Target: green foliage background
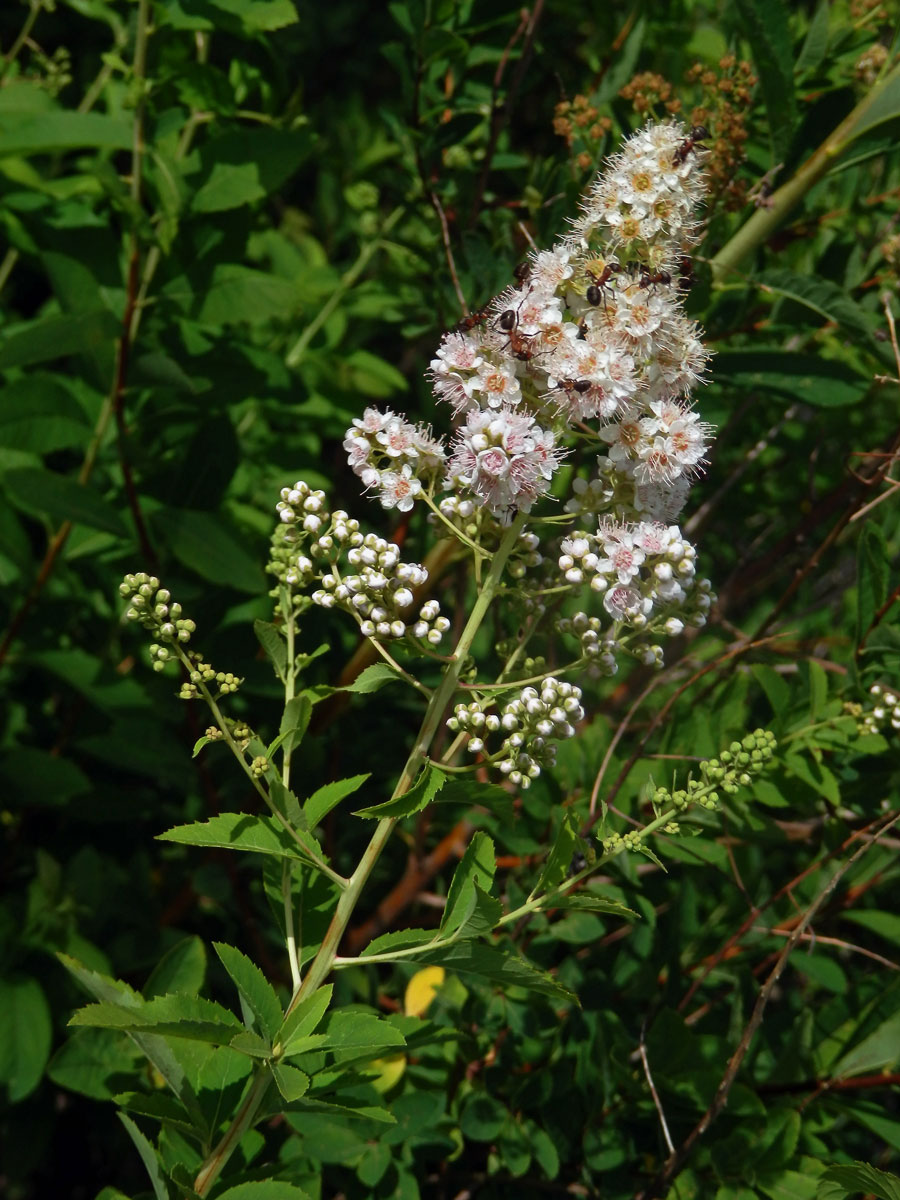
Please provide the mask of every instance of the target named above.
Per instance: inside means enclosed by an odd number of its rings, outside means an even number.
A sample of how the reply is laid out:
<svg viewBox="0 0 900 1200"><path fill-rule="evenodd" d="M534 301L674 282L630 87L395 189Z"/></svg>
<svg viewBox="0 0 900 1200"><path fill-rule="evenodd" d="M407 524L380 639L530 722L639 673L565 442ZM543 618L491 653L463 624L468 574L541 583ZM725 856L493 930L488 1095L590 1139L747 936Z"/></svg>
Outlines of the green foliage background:
<svg viewBox="0 0 900 1200"><path fill-rule="evenodd" d="M442 331L460 318L446 245L471 308L508 284L531 236L540 246L559 235L589 174L552 129L555 103L583 92L615 124L598 157L642 120L617 93L638 70L660 72L691 111L687 69L734 52L753 61L760 82L746 116L746 181L789 179L865 95L853 66L875 43L894 53L896 10L834 3L580 3L438 2L154 0L145 65L134 65L137 5L119 0L35 0L0 10L0 313L0 602L9 634L3 645L0 1068L5 1186L10 1197L149 1194L142 1166L108 1099L125 1091L155 1096L158 1083L123 1037L65 1027L82 996L54 956L63 951L94 969L161 992L170 980L232 1005L228 976L203 948L216 939L241 946L283 993L289 986L279 933L258 869L226 855L153 840L170 826L247 806L247 787L217 746L190 758L205 719L173 698L174 680L146 670L143 648L121 618L117 582L128 569L156 572L198 622L205 655L247 681L228 710L275 736L281 692L251 630L271 612L262 570L278 488L301 477L383 533L394 527L358 490L339 443L366 403L390 404L445 429L423 375ZM642 816L642 785L666 780L760 724L785 744L776 772L694 839L659 843L666 869L621 859L607 891L641 915L634 925L586 911L536 918L516 934L519 946L581 998L581 1009L458 975L420 1021L404 1017L410 1062L388 1091L377 1077L347 1102L388 1106L397 1124L318 1113L273 1124L243 1147L246 1160L316 1195L528 1197L566 1191L625 1200L650 1181L667 1153L638 1049L642 1041L676 1147L705 1112L794 919L851 851L849 836L898 804L896 744L856 734L841 708L877 679L898 683L897 500L891 496L854 523L849 517L890 486L863 482L897 450L897 374L880 297L897 286L881 247L898 223L900 86L895 75L865 127L774 232L714 280L708 263L757 210L713 209L688 305L717 354L698 405L720 428L706 480L693 492L693 536L721 597L717 621L678 652L650 695L643 670L626 673L560 761L503 819L447 807L389 847L366 894L371 911L408 867L456 829L463 845L477 823L493 836L509 897L526 895L566 810L584 814L599 766L626 714L629 725L611 752L601 793L622 812ZM855 1179L820 1180L825 1164L864 1160L890 1172L900 1153L900 1003L896 836L888 835L840 883L788 965L722 1115L701 1141L671 1195L736 1200L849 1195ZM299 770L305 795L333 778L372 771L362 803L378 804L416 725L412 706L359 697L307 737ZM338 998L364 1012L401 1010L409 968L342 972ZM357 648L352 628L311 613L307 649L328 643L311 676L332 683ZM340 870L353 867L364 833L336 812L325 827L328 850ZM445 894L453 857L393 925L433 923L427 893ZM131 171L136 114L143 128L139 187Z"/></svg>

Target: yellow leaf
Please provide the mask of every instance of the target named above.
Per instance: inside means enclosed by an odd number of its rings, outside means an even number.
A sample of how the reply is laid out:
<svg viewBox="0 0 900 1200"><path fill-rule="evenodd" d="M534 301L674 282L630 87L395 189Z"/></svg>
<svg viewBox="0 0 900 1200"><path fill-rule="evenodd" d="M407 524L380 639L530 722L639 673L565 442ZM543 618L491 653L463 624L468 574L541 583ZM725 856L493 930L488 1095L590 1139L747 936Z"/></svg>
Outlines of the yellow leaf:
<svg viewBox="0 0 900 1200"><path fill-rule="evenodd" d="M389 1091L401 1078L406 1068L406 1056L402 1052L374 1060L365 1070L369 1081L379 1094L383 1094Z"/></svg>
<svg viewBox="0 0 900 1200"><path fill-rule="evenodd" d="M404 1006L406 1015L418 1017L424 1015L445 978L444 968L437 966L430 966L415 973L410 980L406 988Z"/></svg>

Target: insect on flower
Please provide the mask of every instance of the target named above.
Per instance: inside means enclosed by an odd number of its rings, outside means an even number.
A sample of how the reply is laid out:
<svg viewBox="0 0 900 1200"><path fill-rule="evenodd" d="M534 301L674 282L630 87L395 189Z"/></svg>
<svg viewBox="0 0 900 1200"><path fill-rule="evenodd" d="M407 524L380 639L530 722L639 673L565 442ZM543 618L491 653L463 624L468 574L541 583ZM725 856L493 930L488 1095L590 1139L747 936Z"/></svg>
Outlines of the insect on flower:
<svg viewBox="0 0 900 1200"><path fill-rule="evenodd" d="M684 163L691 152L697 144L709 139L710 134L707 128L702 125L696 125L691 128L688 137L677 147L674 157L674 165L678 166Z"/></svg>

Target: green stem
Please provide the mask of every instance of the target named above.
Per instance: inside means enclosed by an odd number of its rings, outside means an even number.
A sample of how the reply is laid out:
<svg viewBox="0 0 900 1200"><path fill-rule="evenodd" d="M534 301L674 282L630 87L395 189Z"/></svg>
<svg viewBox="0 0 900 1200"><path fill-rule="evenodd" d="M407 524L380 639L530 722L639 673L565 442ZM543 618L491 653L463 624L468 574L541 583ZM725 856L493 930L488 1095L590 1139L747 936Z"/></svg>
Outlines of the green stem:
<svg viewBox="0 0 900 1200"><path fill-rule="evenodd" d="M6 74L30 36L32 30L43 7L43 0L32 0L30 11L16 39L0 65L0 82Z"/></svg>
<svg viewBox="0 0 900 1200"><path fill-rule="evenodd" d="M280 812L266 789L252 770L243 753L234 740L223 715L211 693L204 683L200 682L196 685L210 709L218 727L222 733L225 740L253 787L275 818L294 841L304 859L329 878L340 888L347 887L347 880L332 869L303 841L288 819ZM181 661L189 673L194 670L194 665L180 645L176 643L175 648Z"/></svg>
<svg viewBox="0 0 900 1200"><path fill-rule="evenodd" d="M491 567L441 682L429 701L420 730L391 798L396 798L408 791L426 759L433 738L458 683L458 678L489 607L499 590L502 575L525 521L524 514L514 519L491 561ZM303 999L318 988L333 969L339 944L364 887L399 818L384 818L379 822L357 867L340 896L326 935L300 987L296 989L284 1015L289 1015ZM267 1066L261 1065L233 1123L203 1165L195 1181L195 1191L203 1197L212 1187L243 1135L250 1127L269 1087L270 1077Z"/></svg>
<svg viewBox="0 0 900 1200"><path fill-rule="evenodd" d="M840 155L862 130L863 120L888 86L900 77L900 66L896 66L876 84L837 128L826 139L790 180L768 197L765 207L758 209L711 260L713 281L718 284L725 275L766 241L815 184L825 175Z"/></svg>
<svg viewBox="0 0 900 1200"><path fill-rule="evenodd" d="M364 246L352 266L343 274L337 287L316 316L303 332L286 357L287 366L293 368L299 365L311 341L339 305L344 296L354 285L367 266L370 260L383 244L382 239L393 227L405 211L403 207L397 207L386 219L378 235Z"/></svg>

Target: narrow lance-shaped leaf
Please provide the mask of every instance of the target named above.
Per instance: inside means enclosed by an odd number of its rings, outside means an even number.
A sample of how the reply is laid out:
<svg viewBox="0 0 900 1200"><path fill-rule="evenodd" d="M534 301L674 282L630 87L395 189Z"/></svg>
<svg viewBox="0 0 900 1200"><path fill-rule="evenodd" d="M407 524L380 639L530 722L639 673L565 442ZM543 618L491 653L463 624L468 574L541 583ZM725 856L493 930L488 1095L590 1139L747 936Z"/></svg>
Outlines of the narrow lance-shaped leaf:
<svg viewBox="0 0 900 1200"><path fill-rule="evenodd" d="M491 887L496 867L493 841L481 831L475 833L456 869L449 888L441 926L442 935L448 934L459 928L474 910L476 882L480 883L485 892Z"/></svg>
<svg viewBox="0 0 900 1200"><path fill-rule="evenodd" d="M281 1004L275 991L258 966L238 950L224 943L212 943L217 955L259 1023L259 1030L271 1040L282 1024L283 1014Z"/></svg>
<svg viewBox="0 0 900 1200"><path fill-rule="evenodd" d="M403 817L411 815L424 809L435 797L443 786L446 776L432 766L427 766L409 791L382 804L355 811L354 816L381 819L387 817Z"/></svg>

